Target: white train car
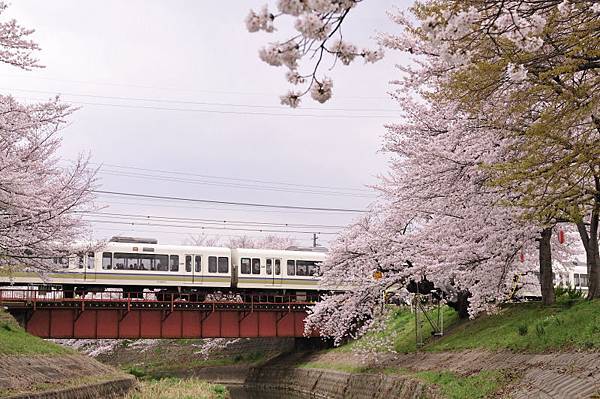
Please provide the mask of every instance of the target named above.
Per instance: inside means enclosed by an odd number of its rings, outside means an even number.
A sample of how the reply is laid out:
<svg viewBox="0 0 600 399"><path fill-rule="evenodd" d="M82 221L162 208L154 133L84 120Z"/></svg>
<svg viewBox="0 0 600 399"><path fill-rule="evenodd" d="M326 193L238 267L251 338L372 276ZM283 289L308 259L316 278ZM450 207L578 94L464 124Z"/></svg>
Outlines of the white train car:
<svg viewBox="0 0 600 399"><path fill-rule="evenodd" d="M232 249L221 247L207 247L172 245L159 245L156 240L119 237L104 245L96 251L54 260L55 268L44 275L30 271L15 272L10 276L0 276L0 285L62 286L65 291L76 291L82 294L91 291L101 291L107 288L122 288L123 292L140 293L147 289L160 290L164 292L205 293L233 290L274 293L296 290L305 291L319 291L319 265L325 258L325 253L302 250Z"/></svg>
<svg viewBox="0 0 600 399"><path fill-rule="evenodd" d="M325 259L326 255L320 252L258 249L233 249L232 254L233 263L237 272L237 288L245 289L308 290L314 291L319 289L319 266Z"/></svg>

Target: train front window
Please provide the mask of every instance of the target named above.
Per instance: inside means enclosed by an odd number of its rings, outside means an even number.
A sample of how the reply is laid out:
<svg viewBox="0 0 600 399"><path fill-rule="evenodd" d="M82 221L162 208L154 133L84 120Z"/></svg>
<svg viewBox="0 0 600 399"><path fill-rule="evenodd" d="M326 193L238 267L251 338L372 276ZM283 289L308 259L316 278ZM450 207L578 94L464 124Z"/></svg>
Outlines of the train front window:
<svg viewBox="0 0 600 399"><path fill-rule="evenodd" d="M209 256L208 261L208 272L211 273L216 273L217 271L217 257L213 256Z"/></svg>
<svg viewBox="0 0 600 399"><path fill-rule="evenodd" d="M252 261L252 274L260 274L260 259L258 258L253 258Z"/></svg>
<svg viewBox="0 0 600 399"><path fill-rule="evenodd" d="M179 271L179 256L177 255L171 255L170 258L170 270L171 272L175 272Z"/></svg>
<svg viewBox="0 0 600 399"><path fill-rule="evenodd" d="M240 270L241 274L250 274L251 272L251 263L250 258L241 258L240 263Z"/></svg>
<svg viewBox="0 0 600 399"><path fill-rule="evenodd" d="M288 260L287 263L287 275L290 276L294 276L295 274L295 261L293 260Z"/></svg>
<svg viewBox="0 0 600 399"><path fill-rule="evenodd" d="M186 255L185 258L185 268L186 272L191 272L192 270L192 256L190 255Z"/></svg>
<svg viewBox="0 0 600 399"><path fill-rule="evenodd" d="M229 258L227 257L219 257L218 260L218 272L221 273L228 273L229 269Z"/></svg>
<svg viewBox="0 0 600 399"><path fill-rule="evenodd" d="M266 274L268 275L272 275L272 259L268 258L266 260Z"/></svg>
<svg viewBox="0 0 600 399"><path fill-rule="evenodd" d="M108 252L104 252L102 256L102 269L104 270L108 270L112 269L112 253Z"/></svg>
<svg viewBox="0 0 600 399"><path fill-rule="evenodd" d="M199 273L200 271L201 273L201 256L197 255L195 257L195 272Z"/></svg>

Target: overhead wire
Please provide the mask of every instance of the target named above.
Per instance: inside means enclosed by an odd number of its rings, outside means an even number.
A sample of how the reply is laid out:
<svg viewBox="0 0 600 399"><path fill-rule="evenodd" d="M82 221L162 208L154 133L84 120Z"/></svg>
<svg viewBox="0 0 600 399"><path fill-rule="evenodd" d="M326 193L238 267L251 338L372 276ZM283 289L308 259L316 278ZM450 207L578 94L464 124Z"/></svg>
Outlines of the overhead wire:
<svg viewBox="0 0 600 399"><path fill-rule="evenodd" d="M135 101L174 104L230 107L264 109L290 110L284 106L280 106L257 104L248 104L226 103L203 101L179 100L154 98L140 97L111 96L103 95L62 92L15 88L0 88L2 90L8 91L10 90L24 92L46 94L76 97L80 97L127 101ZM392 112L397 113L398 109L366 108L345 108L313 107L303 107L299 110L333 111L360 112Z"/></svg>
<svg viewBox="0 0 600 399"><path fill-rule="evenodd" d="M331 211L335 212L364 213L367 211L360 209L338 208L318 207L298 206L294 205L272 204L241 202L192 198L143 194L122 192L118 191L98 190L92 190L93 193L119 196L145 198L152 199L177 201L186 202L207 203L223 205L227 205L251 207L274 208L284 209L305 210L327 212Z"/></svg>
<svg viewBox="0 0 600 399"><path fill-rule="evenodd" d="M159 221L176 222L182 222L180 221L191 223L198 222L206 224L216 224L222 226L228 225L235 226L254 226L277 227L304 228L340 229L346 227L342 225L306 224L308 223L282 223L270 222L252 221L234 220L212 219L201 218L179 217L152 215L148 215L125 213L99 212L97 211L79 211L80 214L97 216L109 218L124 218L124 217L136 219L149 220L155 219Z"/></svg>
<svg viewBox="0 0 600 399"><path fill-rule="evenodd" d="M230 227L215 227L196 225L166 224L135 222L118 221L91 219L87 219L88 222L95 223L115 224L119 225L142 226L169 227L181 228L199 230L215 230L238 231L273 233L299 233L310 234L314 233L322 235L337 235L337 232L306 231L292 230L264 229L257 229Z"/></svg>
<svg viewBox="0 0 600 399"><path fill-rule="evenodd" d="M294 113L280 113L258 112L236 111L216 110L212 110L192 108L171 108L154 106L150 106L123 104L104 103L64 100L64 104L99 106L120 108L141 109L165 111L193 112L215 114L261 116L288 117L336 119L388 119L393 116L387 115L348 115L340 114L336 115L318 114ZM48 99L29 97L18 97L30 101L45 101Z"/></svg>
<svg viewBox="0 0 600 399"><path fill-rule="evenodd" d="M122 177L128 177L149 180L170 182L177 183L184 183L220 187L224 187L265 191L294 193L329 196L341 196L365 198L374 198L374 196L370 195L354 193L350 193L335 191L326 191L308 190L288 188L266 187L247 185L232 183L223 183L207 181L164 176L151 175L147 174L112 171L108 170L100 169L98 173L102 175Z"/></svg>
<svg viewBox="0 0 600 399"><path fill-rule="evenodd" d="M99 82L80 80L74 80L49 77L33 76L29 75L25 76L12 74L0 74L0 76L43 80L63 82L83 84L89 84L99 86L128 87L132 87L145 89L178 91L183 92L192 92L218 94L237 95L262 96L276 97L279 95L275 93L254 92L234 91L195 89L176 87L164 87L148 85L130 84L132 83ZM389 100L389 97L381 96L336 96L336 98L345 99L358 99L363 100L367 99L372 100Z"/></svg>

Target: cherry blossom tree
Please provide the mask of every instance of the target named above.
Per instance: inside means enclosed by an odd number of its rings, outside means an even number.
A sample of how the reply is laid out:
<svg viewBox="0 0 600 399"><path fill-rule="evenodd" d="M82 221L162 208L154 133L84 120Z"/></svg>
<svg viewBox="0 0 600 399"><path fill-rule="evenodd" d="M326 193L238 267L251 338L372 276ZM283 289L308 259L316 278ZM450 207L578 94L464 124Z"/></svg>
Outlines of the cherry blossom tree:
<svg viewBox="0 0 600 399"><path fill-rule="evenodd" d="M590 281L588 295L590 299L600 296L600 257L598 253L598 218L600 214L600 95L600 59L598 55L600 39L600 5L594 1L486 1L451 1L423 2L414 8L416 20L399 13L395 18L404 28L403 34L382 38L388 46L415 54L423 63L419 65L419 79L423 82L435 82L435 89L423 94L431 101L453 101L459 110L486 118L488 124L502 130L512 143L502 161L490 166L495 173L492 183L513 193L511 200L514 205L525 210L525 216L549 225L559 221L569 221L577 224L586 253ZM541 241L548 241L548 230Z"/></svg>
<svg viewBox="0 0 600 399"><path fill-rule="evenodd" d="M74 110L57 99L37 104L20 104L10 96L0 94L0 271L7 274L27 266L41 271L50 270L54 267L53 258L68 256L74 252L74 243L89 238L87 226L83 221L80 211L90 208L92 199L91 189L94 183L94 172L88 168L87 158L81 157L69 167L60 167L58 153L61 142L59 131ZM13 20L0 23L0 61L23 69L41 67L31 53L39 49L36 43L26 39L34 31L23 28ZM6 3L0 1L0 17L5 13Z"/></svg>
<svg viewBox="0 0 600 399"><path fill-rule="evenodd" d="M405 112L405 122L391 127L384 147L397 156L391 166L391 173L379 186L388 200L378 207L376 224L362 220L338 241L325 265L323 278L327 284L353 288L341 295L332 295L315 307L306 328L320 328L339 340L343 334L364 332L382 300L386 287L426 278L449 291L468 291L471 315L490 309L514 292L514 277L539 267L545 302L553 302L551 234L556 222L573 221L586 228L586 235L597 240L595 177L598 145L584 146L597 142L595 120L597 74L591 73L597 62L598 6L589 1L570 2L544 1L528 3L518 1L464 2L454 1L418 2L412 9L412 15L394 14L403 31L397 35L381 35L382 45L414 55L413 64L399 66L402 75L395 95ZM383 269L391 280L372 281L372 273ZM583 52L577 43L584 31ZM584 215L591 215L589 226L582 220ZM548 128L552 117L561 122Z"/></svg>
<svg viewBox="0 0 600 399"><path fill-rule="evenodd" d="M289 90L287 94L281 97L281 103L294 108L300 105L301 98L309 92L312 99L320 103L328 102L333 92L333 80L329 77L320 74L327 57L333 65L338 61L347 66L358 57L369 63L373 63L383 58L383 49L360 48L353 44L343 40L342 24L352 10L359 4L362 0L278 0L277 11L270 11L266 4L260 11L251 10L245 21L249 32L263 32L274 33L276 19L287 16L294 19L294 27L298 34L280 42L273 42L259 50L259 57L268 64L276 67L283 66L287 69L286 78L289 83L302 88ZM301 59L307 59L309 64L302 73Z"/></svg>

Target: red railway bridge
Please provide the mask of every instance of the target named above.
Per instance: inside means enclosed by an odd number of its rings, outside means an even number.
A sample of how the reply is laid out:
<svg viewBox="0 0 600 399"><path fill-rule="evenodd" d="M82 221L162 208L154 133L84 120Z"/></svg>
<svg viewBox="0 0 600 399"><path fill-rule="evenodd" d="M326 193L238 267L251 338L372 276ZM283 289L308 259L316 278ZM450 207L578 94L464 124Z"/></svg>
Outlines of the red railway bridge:
<svg viewBox="0 0 600 399"><path fill-rule="evenodd" d="M69 291L2 288L0 292L0 305L9 311L29 333L44 338L119 339L158 338L269 337L304 337L304 322L308 308L318 300L318 295L289 295L241 294L211 297L207 300L200 301L196 295L172 294L158 296L151 292L137 293L103 292L81 296Z"/></svg>

